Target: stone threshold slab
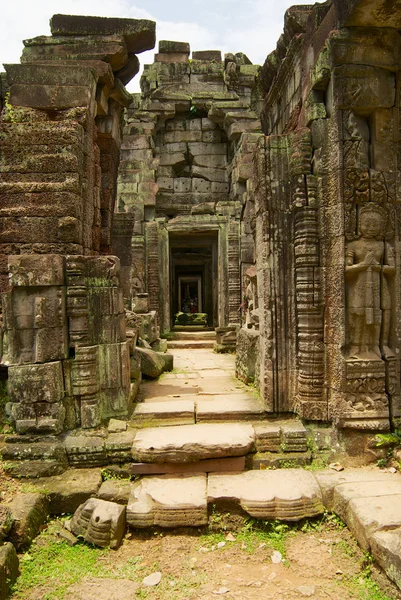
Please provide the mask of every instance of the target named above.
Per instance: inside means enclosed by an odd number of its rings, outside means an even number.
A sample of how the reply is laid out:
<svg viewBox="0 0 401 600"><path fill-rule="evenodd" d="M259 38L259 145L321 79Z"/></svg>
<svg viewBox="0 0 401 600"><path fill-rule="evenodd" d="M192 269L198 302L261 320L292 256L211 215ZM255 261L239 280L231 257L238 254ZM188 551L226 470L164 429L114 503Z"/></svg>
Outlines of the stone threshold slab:
<svg viewBox="0 0 401 600"><path fill-rule="evenodd" d="M255 398L243 396L241 397L228 395L226 396L218 396L213 399L198 399L195 406L196 416L196 422L202 422L237 420L264 419L265 412L259 400Z"/></svg>
<svg viewBox="0 0 401 600"><path fill-rule="evenodd" d="M175 400L171 399L158 402L156 401L142 403L138 403L135 407L131 419L131 424L138 427L151 424L154 426L179 425L190 425L195 423L195 405L194 401L188 400Z"/></svg>
<svg viewBox="0 0 401 600"><path fill-rule="evenodd" d="M174 463L195 462L202 459L217 458L236 456L246 456L254 447L254 430L251 424L239 423L204 424L157 428L150 428L138 431L135 437L132 448L132 457L135 462Z"/></svg>

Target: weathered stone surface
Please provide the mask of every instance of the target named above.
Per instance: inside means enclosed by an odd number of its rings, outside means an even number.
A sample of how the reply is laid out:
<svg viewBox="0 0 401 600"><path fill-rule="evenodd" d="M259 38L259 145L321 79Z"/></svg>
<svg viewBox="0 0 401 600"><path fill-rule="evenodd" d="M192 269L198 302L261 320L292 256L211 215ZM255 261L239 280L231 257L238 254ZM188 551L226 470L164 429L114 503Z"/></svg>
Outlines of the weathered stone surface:
<svg viewBox="0 0 401 600"><path fill-rule="evenodd" d="M55 36L83 36L88 35L105 36L118 34L123 36L129 52L136 53L140 53L153 48L155 44L155 24L153 21L132 19L96 17L56 14L50 20L51 33Z"/></svg>
<svg viewBox="0 0 401 600"><path fill-rule="evenodd" d="M311 452L286 452L269 451L265 452L259 452L249 455L246 460L246 465L247 469L257 470L272 469L303 467L310 465L312 461L312 456Z"/></svg>
<svg viewBox="0 0 401 600"><path fill-rule="evenodd" d="M9 538L17 550L22 550L28 547L32 541L38 534L42 525L46 523L49 513L49 504L45 495L40 493L21 493L16 496L9 505L13 519L13 524L9 534Z"/></svg>
<svg viewBox="0 0 401 600"><path fill-rule="evenodd" d="M374 533L383 529L394 529L401 526L401 517L400 496L395 494L387 495L351 499L348 504L346 510L346 523L362 548L366 551L370 549L371 539Z"/></svg>
<svg viewBox="0 0 401 600"><path fill-rule="evenodd" d="M401 492L401 476L387 481L381 481L345 483L336 486L334 490L333 501L333 508L336 513L343 521L347 521L347 510L349 502L354 499L364 499L379 498L382 496L394 496L394 502L396 503L400 500Z"/></svg>
<svg viewBox="0 0 401 600"><path fill-rule="evenodd" d="M19 572L19 562L15 547L9 542L8 542L1 546L0 547L0 600L7 600L11 592L11 588L16 582Z"/></svg>
<svg viewBox="0 0 401 600"><path fill-rule="evenodd" d="M391 580L401 589L401 529L398 528L393 530L389 530L379 531L373 534L370 539L371 551L375 559L380 566Z"/></svg>
<svg viewBox="0 0 401 600"><path fill-rule="evenodd" d="M258 452L277 452L280 450L281 438L281 432L280 425L273 422L265 422L254 425L255 435L255 447Z"/></svg>
<svg viewBox="0 0 401 600"><path fill-rule="evenodd" d="M251 425L233 423L231 424L206 424L166 427L158 429L151 428L137 432L132 449L132 456L135 461L142 462L192 462L202 459L246 455L254 445L254 432Z"/></svg>
<svg viewBox="0 0 401 600"><path fill-rule="evenodd" d="M208 480L208 504L239 506L250 515L257 518L278 519L288 521L296 521L306 517L316 516L324 512L321 493L318 485L312 474L305 471L293 469L287 469L280 471L250 471L240 474L221 475L217 474L210 474Z"/></svg>
<svg viewBox="0 0 401 600"><path fill-rule="evenodd" d="M338 488L340 491L342 485L355 484L375 484L377 489L381 489L382 486L386 486L388 482L394 481L394 475L388 473L378 472L370 470L354 469L349 469L339 472L331 470L318 471L315 475L317 481L321 489L322 493L323 501L327 509L332 511L334 508L334 491Z"/></svg>
<svg viewBox="0 0 401 600"><path fill-rule="evenodd" d="M107 480L102 483L97 493L97 497L103 500L120 504L125 505L128 503L128 499L130 494L132 483L128 480Z"/></svg>
<svg viewBox="0 0 401 600"><path fill-rule="evenodd" d="M132 430L120 433L109 434L105 441L105 446L107 458L107 462L113 464L120 464L131 460L131 450L135 434L135 430Z"/></svg>
<svg viewBox="0 0 401 600"><path fill-rule="evenodd" d="M71 466L83 466L92 467L101 466L107 463L105 440L99 436L88 436L70 434L65 439L65 446L69 462Z"/></svg>
<svg viewBox="0 0 401 600"><path fill-rule="evenodd" d="M135 406L131 420L135 425L140 426L142 423L148 425L154 421L168 422L171 426L171 421L176 421L180 424L195 424L195 409L193 401L179 400L168 400L170 401L140 403Z"/></svg>
<svg viewBox="0 0 401 600"><path fill-rule="evenodd" d="M141 369L143 376L151 378L157 378L164 372L165 368L165 362L163 358L160 353L157 353L150 349L138 347L137 346L136 351L139 355L141 360Z"/></svg>
<svg viewBox="0 0 401 600"><path fill-rule="evenodd" d="M7 537L8 532L9 532L13 523L13 517L11 511L9 507L5 505L0 505L0 542Z"/></svg>
<svg viewBox="0 0 401 600"><path fill-rule="evenodd" d="M108 432L111 433L116 433L123 432L127 430L127 423L124 421L119 420L115 419L110 419L108 426Z"/></svg>
<svg viewBox="0 0 401 600"><path fill-rule="evenodd" d="M135 475L182 474L196 473L231 472L239 472L245 470L245 456L240 457L235 457L215 459L207 459L191 463L161 463L157 464L153 463L131 463L126 466L128 474Z"/></svg>
<svg viewBox="0 0 401 600"><path fill-rule="evenodd" d="M167 476L144 478L133 484L131 494L127 508L127 522L129 526L142 528L154 525L164 527L197 526L206 525L207 519L206 475L186 476Z"/></svg>
<svg viewBox="0 0 401 600"><path fill-rule="evenodd" d="M38 481L32 480L31 485L35 487L49 499L49 512L53 515L57 515L73 513L80 505L92 496L96 495L102 482L101 470L95 468L91 469L71 469L61 475L44 478Z"/></svg>
<svg viewBox="0 0 401 600"><path fill-rule="evenodd" d="M125 507L115 503L93 498L91 498L78 507L70 523L71 531L75 536L82 536L89 543L104 547L118 548L122 541L125 531L126 520Z"/></svg>
<svg viewBox="0 0 401 600"><path fill-rule="evenodd" d="M243 397L223 396L221 395L214 400L200 399L196 402L196 422L230 421L229 420L239 421L261 419L265 416L265 412L259 400L251 395L244 395Z"/></svg>

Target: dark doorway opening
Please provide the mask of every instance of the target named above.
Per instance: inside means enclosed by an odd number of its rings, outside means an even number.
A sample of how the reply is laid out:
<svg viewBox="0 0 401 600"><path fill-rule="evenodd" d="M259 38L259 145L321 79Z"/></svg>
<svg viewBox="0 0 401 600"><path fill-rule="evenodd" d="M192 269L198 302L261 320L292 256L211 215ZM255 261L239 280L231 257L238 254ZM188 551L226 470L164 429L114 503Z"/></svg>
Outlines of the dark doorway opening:
<svg viewBox="0 0 401 600"><path fill-rule="evenodd" d="M171 324L174 325L175 315L179 312L188 313L207 313L207 326L216 327L218 323L217 306L217 231L204 233L182 232L170 232L170 254Z"/></svg>

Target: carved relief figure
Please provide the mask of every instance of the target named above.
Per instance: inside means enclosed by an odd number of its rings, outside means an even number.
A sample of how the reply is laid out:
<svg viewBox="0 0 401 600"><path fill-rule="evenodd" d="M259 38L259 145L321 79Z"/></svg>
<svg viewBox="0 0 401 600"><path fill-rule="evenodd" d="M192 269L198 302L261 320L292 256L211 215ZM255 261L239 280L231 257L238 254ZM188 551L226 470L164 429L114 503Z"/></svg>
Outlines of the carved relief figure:
<svg viewBox="0 0 401 600"><path fill-rule="evenodd" d="M244 297L244 306L246 307L245 320L245 327L249 329L259 329L259 312L258 307L257 282L256 267L252 266L246 272L245 283L246 287Z"/></svg>
<svg viewBox="0 0 401 600"><path fill-rule="evenodd" d="M391 299L389 281L395 274L394 254L391 246L383 241L387 220L387 213L385 209L372 203L367 203L360 209L359 218L359 239L349 243L346 249L346 265L345 269L347 292L347 306L349 329L349 358L371 360L376 360L382 357L387 358L395 356L389 347L389 338L391 314Z"/></svg>

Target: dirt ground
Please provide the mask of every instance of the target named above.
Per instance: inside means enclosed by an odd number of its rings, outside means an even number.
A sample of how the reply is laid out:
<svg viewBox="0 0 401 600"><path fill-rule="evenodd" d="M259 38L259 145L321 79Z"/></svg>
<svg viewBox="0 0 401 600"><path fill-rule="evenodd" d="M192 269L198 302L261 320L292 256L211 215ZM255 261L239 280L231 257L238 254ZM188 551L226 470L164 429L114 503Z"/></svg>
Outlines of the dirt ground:
<svg viewBox="0 0 401 600"><path fill-rule="evenodd" d="M129 600L139 598L154 600L213 600L219 597L252 600L289 600L309 597L317 599L346 600L364 599L369 600L401 599L401 594L370 561L359 548L346 528L341 528L336 521L326 521L320 524L304 525L303 530L290 528L282 534L280 530L266 535L251 527L217 533L208 531L188 532L158 532L148 533L134 532L128 535L118 551L106 551L85 547L86 552L99 553L87 573L70 585L75 563L69 564L70 558L76 551L76 560L81 562L79 547L69 548L64 559L53 551L48 554L50 562L65 562L66 575L62 569L52 575L51 567L38 561L37 568L46 573L43 583L15 593L13 597L28 600L50 600L64 598L71 600ZM27 562L22 560L22 570L26 564L35 569L35 553L57 541L56 527L38 537L29 553ZM154 572L161 573L161 582L153 587L144 586L143 579ZM279 564L272 563L272 557L277 557ZM283 560L276 553L279 546Z"/></svg>

